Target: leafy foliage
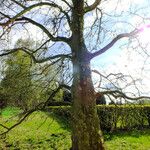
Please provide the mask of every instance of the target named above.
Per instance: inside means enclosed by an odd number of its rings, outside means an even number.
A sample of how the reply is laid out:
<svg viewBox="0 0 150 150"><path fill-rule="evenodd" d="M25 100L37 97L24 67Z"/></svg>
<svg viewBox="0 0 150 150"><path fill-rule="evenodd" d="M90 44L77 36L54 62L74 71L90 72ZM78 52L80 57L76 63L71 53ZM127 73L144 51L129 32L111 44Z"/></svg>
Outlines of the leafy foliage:
<svg viewBox="0 0 150 150"><path fill-rule="evenodd" d="M6 100L7 98L7 103L18 106L22 107L23 109L27 109L28 106L27 106L30 102L32 90L31 88L32 82L31 84L30 65L31 61L28 55L21 51L17 51L19 52L14 53L10 56L8 58L6 62L7 68L3 79L1 83L1 84L3 88L3 95L4 93Z"/></svg>
<svg viewBox="0 0 150 150"><path fill-rule="evenodd" d="M7 58L5 62L5 66L6 66L3 74L3 78L0 84L0 101L1 105L7 105L20 107L24 110L27 110L31 108L36 106L38 103L46 101L49 97L49 96L58 85L56 83L59 77L59 74L57 70L57 74L54 73L57 68L57 66L54 70L55 66L52 67L50 63L49 62L42 64L43 65L33 63L33 61L29 55L20 49L14 53L11 54L7 56ZM22 40L24 39L19 39L15 45L15 47L19 47L20 48L25 46L28 48L33 49L37 46L33 40L28 39ZM62 98L62 91L60 90L54 98L53 100L58 100L59 102Z"/></svg>

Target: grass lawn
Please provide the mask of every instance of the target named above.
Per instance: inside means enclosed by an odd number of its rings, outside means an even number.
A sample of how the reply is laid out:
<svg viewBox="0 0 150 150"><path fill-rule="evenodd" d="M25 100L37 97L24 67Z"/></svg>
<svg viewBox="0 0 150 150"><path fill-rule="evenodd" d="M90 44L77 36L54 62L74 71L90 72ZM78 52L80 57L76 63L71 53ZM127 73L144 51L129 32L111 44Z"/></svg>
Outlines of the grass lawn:
<svg viewBox="0 0 150 150"><path fill-rule="evenodd" d="M115 133L113 133L110 138L111 139L107 138L106 139L106 145L108 149L109 150L150 150L150 129L146 129L141 131L138 130L127 132L128 131L124 132L120 132L122 131Z"/></svg>
<svg viewBox="0 0 150 150"><path fill-rule="evenodd" d="M61 119L62 118L57 117L52 114L48 114L43 112L35 112L26 120L20 125L18 126L7 134L6 138L2 137L1 136L0 143L0 150L29 150L33 149L42 150L68 150L71 146L71 142L70 129L66 121ZM147 130L127 132L123 132L119 131L111 134L104 134L106 143L106 146L108 150L150 150L150 129L147 129ZM6 108L6 109L2 111L2 113L0 117L0 123L7 124L8 126L13 124L11 123L15 123L18 118L16 117L11 117L16 115L21 110L12 108ZM0 132L3 130L1 126L0 128ZM12 119L7 119L10 118ZM5 121L8 120L7 122Z"/></svg>

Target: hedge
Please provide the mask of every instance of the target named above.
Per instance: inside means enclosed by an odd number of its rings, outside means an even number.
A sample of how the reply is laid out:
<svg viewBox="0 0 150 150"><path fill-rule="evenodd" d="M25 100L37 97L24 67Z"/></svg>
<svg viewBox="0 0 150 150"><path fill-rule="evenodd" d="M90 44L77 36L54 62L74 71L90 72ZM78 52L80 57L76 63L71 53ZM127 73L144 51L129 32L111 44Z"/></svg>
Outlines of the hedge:
<svg viewBox="0 0 150 150"><path fill-rule="evenodd" d="M150 128L150 104L149 106L147 105L144 106L140 105L126 105L116 106L113 105L109 106L98 106L97 112L98 110L98 115L100 119L101 128L105 130L114 130L118 128L122 129L126 129L129 130L135 128L144 128L145 126L149 126Z"/></svg>
<svg viewBox="0 0 150 150"><path fill-rule="evenodd" d="M100 120L100 125L102 129L102 130L111 131L115 130L116 129L123 129L130 130L135 128L139 128L150 127L150 105L118 105L120 106L112 105L98 105L97 108L98 115ZM58 106L54 107L54 106L52 107L48 107L48 111L51 111L55 113L55 114L68 120L71 121L71 106Z"/></svg>

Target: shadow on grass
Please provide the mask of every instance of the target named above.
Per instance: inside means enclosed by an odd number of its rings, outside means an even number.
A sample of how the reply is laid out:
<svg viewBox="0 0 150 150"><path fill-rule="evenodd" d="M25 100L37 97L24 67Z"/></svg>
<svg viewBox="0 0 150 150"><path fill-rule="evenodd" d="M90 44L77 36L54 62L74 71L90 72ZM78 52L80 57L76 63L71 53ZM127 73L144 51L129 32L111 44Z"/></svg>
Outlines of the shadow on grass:
<svg viewBox="0 0 150 150"><path fill-rule="evenodd" d="M61 128L70 132L71 132L71 125L70 120L65 117L61 116L59 116L59 115L52 112L46 112L44 113L48 116L54 117L52 118L57 121L57 122L61 127Z"/></svg>
<svg viewBox="0 0 150 150"><path fill-rule="evenodd" d="M139 138L141 136L150 136L150 129L145 128L145 129L138 130L136 129L131 131L123 130L119 130L109 133L104 132L104 137L105 141L113 140L113 139L117 137L117 138L121 138L130 137Z"/></svg>

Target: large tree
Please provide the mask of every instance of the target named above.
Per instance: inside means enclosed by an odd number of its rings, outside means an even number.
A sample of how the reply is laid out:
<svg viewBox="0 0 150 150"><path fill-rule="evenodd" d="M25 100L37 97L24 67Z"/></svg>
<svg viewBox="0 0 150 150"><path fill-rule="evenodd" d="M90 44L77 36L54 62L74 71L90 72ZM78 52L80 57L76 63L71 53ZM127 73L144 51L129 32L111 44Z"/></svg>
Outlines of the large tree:
<svg viewBox="0 0 150 150"><path fill-rule="evenodd" d="M140 31L129 23L123 22L129 27L116 33L116 27L112 28L114 19L112 19L108 25L106 24L112 16L119 18L124 11L119 11L117 15L117 9L121 10L120 1L116 1L116 4L114 8L113 13L109 14L105 11L108 1L102 0L96 0L91 2L87 0L59 0L61 1L53 0L50 1L46 0L35 0L37 1L25 0L20 1L14 0L9 0L7 1L2 1L0 11L1 18L0 23L1 29L3 29L1 36L2 37L11 30L15 30L15 26L21 28L18 24L22 24L22 27L27 27L26 25L30 24L33 26L28 26L29 33L35 25L37 27L43 32L45 36L39 35L42 39L42 43L40 47L34 50L24 47L20 48L25 52L31 56L36 63L42 63L50 60L52 64L54 64L59 61L64 61L68 58L71 62L73 67L73 79L71 89L73 98L72 119L72 150L104 150L103 138L100 130L99 121L96 108L96 94L95 93L91 75L91 60L105 52L113 46L116 42L125 37L132 37ZM9 49L1 50L0 56L5 56L21 49L16 47L15 49ZM119 97L119 96L128 97L120 91L114 90L116 91L109 91L109 93ZM41 53L41 55L37 54L40 51L45 48L46 46L49 53ZM124 19L128 17L129 14L125 14ZM86 21L92 21L92 17L95 20L91 23ZM136 14L136 9L131 14ZM60 85L63 86L68 88L68 85ZM85 26L85 21L89 25ZM105 95L107 92L103 92Z"/></svg>

